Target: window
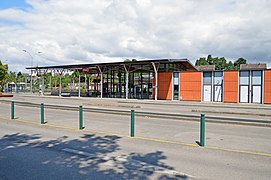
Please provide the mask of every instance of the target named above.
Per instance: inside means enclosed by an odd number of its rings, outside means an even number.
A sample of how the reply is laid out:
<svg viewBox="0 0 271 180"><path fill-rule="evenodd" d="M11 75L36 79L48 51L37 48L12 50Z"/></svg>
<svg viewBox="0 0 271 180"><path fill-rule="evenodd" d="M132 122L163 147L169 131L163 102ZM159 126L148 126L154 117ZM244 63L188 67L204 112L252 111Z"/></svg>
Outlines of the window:
<svg viewBox="0 0 271 180"><path fill-rule="evenodd" d="M223 72L215 72L214 75L214 85L222 85L223 79Z"/></svg>
<svg viewBox="0 0 271 180"><path fill-rule="evenodd" d="M212 73L210 72L203 72L203 84L205 84L208 85L206 84L211 85L212 83Z"/></svg>
<svg viewBox="0 0 271 180"><path fill-rule="evenodd" d="M249 85L249 71L240 71L240 85Z"/></svg>
<svg viewBox="0 0 271 180"><path fill-rule="evenodd" d="M262 79L262 75L261 71L252 71L252 85L261 85L262 81L261 83Z"/></svg>

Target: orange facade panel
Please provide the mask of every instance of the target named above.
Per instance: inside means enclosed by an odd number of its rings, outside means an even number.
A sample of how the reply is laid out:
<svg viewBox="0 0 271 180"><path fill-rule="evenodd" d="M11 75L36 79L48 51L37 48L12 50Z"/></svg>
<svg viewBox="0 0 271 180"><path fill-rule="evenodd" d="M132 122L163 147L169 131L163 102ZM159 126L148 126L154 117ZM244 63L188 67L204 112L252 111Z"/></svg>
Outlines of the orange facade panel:
<svg viewBox="0 0 271 180"><path fill-rule="evenodd" d="M202 72L181 72L180 75L180 99L183 100L201 101L201 87L202 81L201 83Z"/></svg>
<svg viewBox="0 0 271 180"><path fill-rule="evenodd" d="M159 72L158 75L158 99L165 100L171 100L172 98L172 72Z"/></svg>
<svg viewBox="0 0 271 180"><path fill-rule="evenodd" d="M264 73L264 103L267 104L271 104L271 70L265 70Z"/></svg>
<svg viewBox="0 0 271 180"><path fill-rule="evenodd" d="M238 71L224 71L224 102L230 102L237 103L238 101Z"/></svg>

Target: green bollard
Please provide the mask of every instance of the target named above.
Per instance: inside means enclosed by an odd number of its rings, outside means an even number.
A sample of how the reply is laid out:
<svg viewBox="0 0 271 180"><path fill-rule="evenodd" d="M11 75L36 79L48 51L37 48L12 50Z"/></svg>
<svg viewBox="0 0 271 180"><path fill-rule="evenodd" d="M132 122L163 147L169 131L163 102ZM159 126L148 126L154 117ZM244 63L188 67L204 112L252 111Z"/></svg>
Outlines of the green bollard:
<svg viewBox="0 0 271 180"><path fill-rule="evenodd" d="M204 147L205 145L205 114L201 114L200 125L200 146Z"/></svg>
<svg viewBox="0 0 271 180"><path fill-rule="evenodd" d="M11 119L14 119L15 115L14 101L12 101L11 104Z"/></svg>
<svg viewBox="0 0 271 180"><path fill-rule="evenodd" d="M79 129L82 130L83 128L83 107L81 106L79 106Z"/></svg>
<svg viewBox="0 0 271 180"><path fill-rule="evenodd" d="M134 121L135 121L134 114L134 110L131 110L131 137L134 137L134 130L135 126Z"/></svg>
<svg viewBox="0 0 271 180"><path fill-rule="evenodd" d="M44 105L42 102L40 106L41 110L40 108L41 112L40 110L41 114L41 124L45 124L44 117Z"/></svg>

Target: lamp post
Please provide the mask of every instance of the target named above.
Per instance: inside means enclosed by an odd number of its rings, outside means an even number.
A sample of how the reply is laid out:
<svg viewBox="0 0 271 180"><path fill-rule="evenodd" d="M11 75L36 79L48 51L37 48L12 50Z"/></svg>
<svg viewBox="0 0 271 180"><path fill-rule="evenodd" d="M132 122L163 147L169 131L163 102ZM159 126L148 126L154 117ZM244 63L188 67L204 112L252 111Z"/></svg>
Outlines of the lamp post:
<svg viewBox="0 0 271 180"><path fill-rule="evenodd" d="M32 94L33 93L32 88L32 71L33 61L33 57L30 52L26 51L28 50L22 50L29 55L31 59L31 66L30 79L30 93ZM39 55L41 52L38 52Z"/></svg>

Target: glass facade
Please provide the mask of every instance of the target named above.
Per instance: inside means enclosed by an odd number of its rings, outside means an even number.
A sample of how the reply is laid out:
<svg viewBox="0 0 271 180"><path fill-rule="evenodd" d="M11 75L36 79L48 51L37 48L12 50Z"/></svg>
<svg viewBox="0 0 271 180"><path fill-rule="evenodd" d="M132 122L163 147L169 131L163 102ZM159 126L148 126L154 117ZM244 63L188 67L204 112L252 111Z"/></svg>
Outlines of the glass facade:
<svg viewBox="0 0 271 180"><path fill-rule="evenodd" d="M175 100L179 100L179 81L180 83L179 76L179 72L173 72L173 99Z"/></svg>

